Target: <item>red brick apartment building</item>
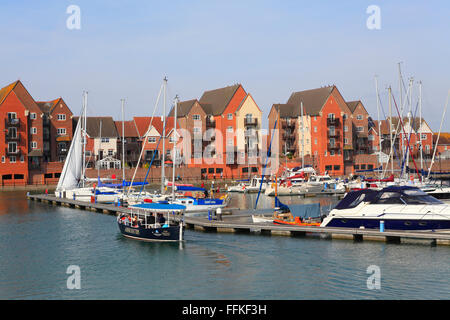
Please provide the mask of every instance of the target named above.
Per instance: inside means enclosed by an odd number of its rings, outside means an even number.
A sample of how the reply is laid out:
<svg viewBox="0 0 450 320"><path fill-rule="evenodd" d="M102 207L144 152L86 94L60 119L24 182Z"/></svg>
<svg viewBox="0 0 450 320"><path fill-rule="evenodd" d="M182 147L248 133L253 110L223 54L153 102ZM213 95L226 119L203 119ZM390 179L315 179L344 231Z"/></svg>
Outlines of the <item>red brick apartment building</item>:
<svg viewBox="0 0 450 320"><path fill-rule="evenodd" d="M368 124L369 116L361 101L346 102L337 87L335 85L292 93L286 104L274 104L269 114L269 135L272 136L272 131L277 120L276 128L278 132L278 141L280 153L284 152L282 147L298 158L303 144L304 156L311 158L311 163L316 170L321 173L327 172L331 175L340 176L350 174L354 170L353 163L363 158L358 155L368 154ZM375 157L364 157L363 161L367 161L367 166L373 167L376 161ZM303 122L305 139L299 129ZM303 116L301 112L301 105L303 105Z"/></svg>
<svg viewBox="0 0 450 320"><path fill-rule="evenodd" d="M231 86L205 91L199 100L195 99L178 103L177 117L182 128L190 137L190 145L188 146L186 141L184 145L190 151L185 153L185 163L190 167L201 168L202 175L209 178L220 177L246 177L252 174L261 174L261 164L258 157L262 147L261 125L262 113L251 94L247 93L241 84L236 84ZM174 116L173 108L169 115Z"/></svg>
<svg viewBox="0 0 450 320"><path fill-rule="evenodd" d="M36 102L20 81L16 81L0 89L0 141L0 155L1 159L0 170L0 181L2 185L11 185L37 183L53 182L58 179L62 168L62 162L67 151L72 137L71 113L67 106L61 98L48 102Z"/></svg>

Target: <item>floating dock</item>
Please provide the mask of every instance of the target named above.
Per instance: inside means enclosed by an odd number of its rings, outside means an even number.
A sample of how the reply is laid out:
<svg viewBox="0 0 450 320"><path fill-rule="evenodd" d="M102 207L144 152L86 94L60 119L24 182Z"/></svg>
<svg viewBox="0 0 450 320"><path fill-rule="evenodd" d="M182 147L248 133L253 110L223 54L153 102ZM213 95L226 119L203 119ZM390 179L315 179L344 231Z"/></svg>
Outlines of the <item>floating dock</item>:
<svg viewBox="0 0 450 320"><path fill-rule="evenodd" d="M450 245L450 231L408 231L386 230L383 233L378 230L368 229L338 228L306 226L286 226L270 224L257 224L240 220L249 219L252 213L261 214L261 211L230 209L226 208L222 210L222 215L218 217L214 216L206 217L184 216L184 223L186 228L206 232L216 232L239 233L266 235L280 235L296 237L304 237L308 236L317 237L325 239L343 239L352 240L356 242L367 241L381 241L389 243L424 243L432 245ZM57 197L44 194L36 194L38 195L27 194L27 198L34 201L43 202L54 205L71 207L82 210L88 210L105 214L115 215L130 212L129 208L105 204L86 202ZM174 219L180 219L176 215Z"/></svg>

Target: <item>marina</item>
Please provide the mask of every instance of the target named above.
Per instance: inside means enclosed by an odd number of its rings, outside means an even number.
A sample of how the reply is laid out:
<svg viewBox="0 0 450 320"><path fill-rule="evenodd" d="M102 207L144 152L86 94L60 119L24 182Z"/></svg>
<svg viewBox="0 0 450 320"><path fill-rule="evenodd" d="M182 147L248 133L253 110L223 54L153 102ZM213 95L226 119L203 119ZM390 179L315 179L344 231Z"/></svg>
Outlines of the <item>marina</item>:
<svg viewBox="0 0 450 320"><path fill-rule="evenodd" d="M248 220L252 214L258 213L257 211L233 209L228 211L224 210L222 216L218 218L216 214L211 213L209 217L192 217L187 216L183 217L185 226L196 231L213 232L244 233L259 235L279 235L299 237L314 236L322 238L341 239L346 239L356 241L382 241L394 243L407 243L412 240L423 241L427 241L431 245L450 245L450 232L440 231L392 231L386 230L382 232L376 230L353 228L339 228L304 226L290 226L267 224L261 224L249 223ZM53 205L66 206L83 210L93 211L106 214L115 215L122 213L129 213L131 209L110 205L85 202L46 195L38 194L37 195L27 194L28 199L35 201L48 203ZM173 219L180 219L180 216L174 215ZM214 218L210 217L214 214Z"/></svg>

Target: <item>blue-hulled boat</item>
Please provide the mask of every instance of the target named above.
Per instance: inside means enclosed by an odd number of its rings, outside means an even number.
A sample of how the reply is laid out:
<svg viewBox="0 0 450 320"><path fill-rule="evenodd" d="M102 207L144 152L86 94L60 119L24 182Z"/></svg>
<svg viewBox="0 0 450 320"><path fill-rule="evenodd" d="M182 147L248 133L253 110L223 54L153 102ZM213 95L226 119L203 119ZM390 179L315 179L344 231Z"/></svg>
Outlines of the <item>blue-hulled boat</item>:
<svg viewBox="0 0 450 320"><path fill-rule="evenodd" d="M450 206L435 198L416 187L404 186L390 186L379 190L366 189L349 192L337 205L321 223L321 227L365 228L368 229L380 229L380 224L384 225L384 229L401 230L433 230L450 229Z"/></svg>
<svg viewBox="0 0 450 320"><path fill-rule="evenodd" d="M120 232L126 237L139 240L148 241L183 241L184 231L182 218L186 208L185 206L173 204L149 203L143 203L131 206L129 207L131 212L121 214L117 217L117 221ZM180 218L178 222L173 219L176 214Z"/></svg>

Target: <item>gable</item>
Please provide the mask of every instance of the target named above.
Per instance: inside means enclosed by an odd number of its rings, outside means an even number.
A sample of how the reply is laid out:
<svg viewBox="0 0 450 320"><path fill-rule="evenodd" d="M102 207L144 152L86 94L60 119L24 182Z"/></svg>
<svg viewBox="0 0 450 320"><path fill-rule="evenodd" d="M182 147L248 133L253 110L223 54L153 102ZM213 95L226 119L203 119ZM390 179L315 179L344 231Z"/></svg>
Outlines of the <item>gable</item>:
<svg viewBox="0 0 450 320"><path fill-rule="evenodd" d="M218 116L223 114L229 105L238 90L241 89L245 94L245 92L240 84L236 84L234 85L209 91L205 91L199 101L199 102L207 115L211 115ZM235 112L235 110L231 110L228 112Z"/></svg>
<svg viewBox="0 0 450 320"><path fill-rule="evenodd" d="M261 115L263 113L262 112L250 94L247 94L247 95L242 101L238 107L236 111L236 114L241 115L241 114L245 116L246 113L257 114Z"/></svg>

